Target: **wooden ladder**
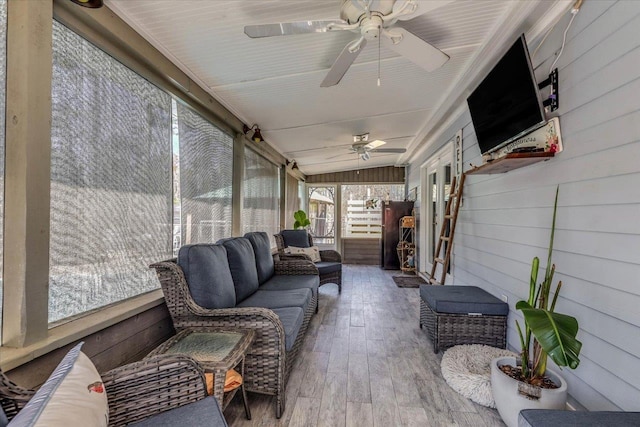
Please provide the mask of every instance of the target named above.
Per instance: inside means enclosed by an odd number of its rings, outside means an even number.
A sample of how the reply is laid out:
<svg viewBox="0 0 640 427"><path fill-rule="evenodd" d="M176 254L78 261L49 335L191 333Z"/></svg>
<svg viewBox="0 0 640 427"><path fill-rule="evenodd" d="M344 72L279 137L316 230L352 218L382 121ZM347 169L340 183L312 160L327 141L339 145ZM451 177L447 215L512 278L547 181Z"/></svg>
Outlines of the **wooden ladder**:
<svg viewBox="0 0 640 427"><path fill-rule="evenodd" d="M456 176L453 177L449 194L449 198L446 205L444 218L436 250L434 254L434 258L430 275L429 283L432 284L444 285L450 260L454 236L459 209L461 203L463 190L466 174L462 173L456 188ZM436 271L438 263L442 265L442 276L439 282L435 277ZM447 242L444 258L440 258L443 242Z"/></svg>

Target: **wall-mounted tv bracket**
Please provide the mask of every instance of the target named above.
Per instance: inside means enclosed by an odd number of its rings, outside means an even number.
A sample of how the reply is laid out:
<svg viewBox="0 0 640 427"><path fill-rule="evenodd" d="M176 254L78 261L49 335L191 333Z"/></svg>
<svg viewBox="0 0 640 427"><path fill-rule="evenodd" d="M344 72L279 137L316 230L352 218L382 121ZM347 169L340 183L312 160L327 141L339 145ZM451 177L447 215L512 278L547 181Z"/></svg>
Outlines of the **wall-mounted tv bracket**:
<svg viewBox="0 0 640 427"><path fill-rule="evenodd" d="M558 108L558 70L556 67L549 75L549 77L542 82L538 84L538 88L541 89L548 86L551 86L551 91L549 97L543 101L543 107L550 107L550 111L556 111Z"/></svg>

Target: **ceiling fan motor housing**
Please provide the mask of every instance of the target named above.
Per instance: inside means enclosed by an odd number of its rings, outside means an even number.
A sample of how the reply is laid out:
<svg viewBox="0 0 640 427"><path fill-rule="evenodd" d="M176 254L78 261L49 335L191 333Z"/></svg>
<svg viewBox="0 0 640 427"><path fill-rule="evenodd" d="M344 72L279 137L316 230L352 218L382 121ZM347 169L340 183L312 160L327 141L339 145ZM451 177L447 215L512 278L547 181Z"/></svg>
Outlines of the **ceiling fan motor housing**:
<svg viewBox="0 0 640 427"><path fill-rule="evenodd" d="M343 0L340 16L341 18L351 24L357 23L366 16L364 8L358 0ZM372 2L371 10L373 16L375 11L377 15L386 15L392 12L395 0L380 0ZM362 32L363 36L364 32Z"/></svg>

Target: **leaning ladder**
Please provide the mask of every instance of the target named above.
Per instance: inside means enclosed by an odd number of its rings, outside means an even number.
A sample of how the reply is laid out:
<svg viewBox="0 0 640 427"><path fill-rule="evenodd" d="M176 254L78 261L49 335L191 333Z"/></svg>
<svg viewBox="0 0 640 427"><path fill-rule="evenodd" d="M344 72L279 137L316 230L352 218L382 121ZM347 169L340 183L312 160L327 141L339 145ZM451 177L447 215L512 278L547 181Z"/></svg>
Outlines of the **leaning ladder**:
<svg viewBox="0 0 640 427"><path fill-rule="evenodd" d="M444 285L450 260L458 214L462 198L463 188L466 174L462 173L456 187L456 176L453 177L450 190L440 234L432 265L429 282L432 284ZM435 276L438 263L442 265L442 274L440 282ZM440 258L440 254L442 250L443 242L448 242L444 251L444 258Z"/></svg>

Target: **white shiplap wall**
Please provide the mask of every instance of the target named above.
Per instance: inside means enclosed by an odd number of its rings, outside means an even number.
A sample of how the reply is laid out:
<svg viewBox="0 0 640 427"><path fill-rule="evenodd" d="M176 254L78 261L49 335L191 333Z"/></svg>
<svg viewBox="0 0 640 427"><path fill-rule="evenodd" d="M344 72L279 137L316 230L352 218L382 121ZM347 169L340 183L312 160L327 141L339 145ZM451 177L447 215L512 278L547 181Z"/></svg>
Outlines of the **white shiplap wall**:
<svg viewBox="0 0 640 427"><path fill-rule="evenodd" d="M563 369L573 399L589 410L640 410L640 30L640 2L633 0L616 1L586 1L568 33L566 48L558 64L560 76L560 120L565 151L551 160L501 175L468 176L465 188L464 202L459 219L454 250L454 283L480 286L497 296L507 295L511 309L508 335L510 347L518 347L514 321L522 317L514 308L515 302L527 295L531 259L538 255L545 265L555 188L560 185L559 203L554 256L557 280L564 281L557 311L574 315L580 323L579 339L583 342L580 366L574 371ZM442 145L461 127L464 133L464 164L480 164L480 153L469 114L466 110L436 145ZM568 22L568 16L561 20L533 61L539 82L543 79L561 45L563 32ZM427 153L410 165L408 189L420 184L419 167L429 157ZM530 51L537 45L531 42Z"/></svg>

